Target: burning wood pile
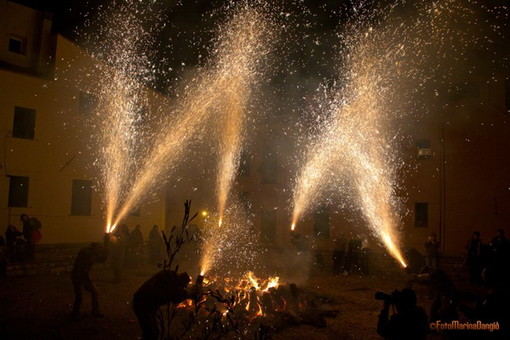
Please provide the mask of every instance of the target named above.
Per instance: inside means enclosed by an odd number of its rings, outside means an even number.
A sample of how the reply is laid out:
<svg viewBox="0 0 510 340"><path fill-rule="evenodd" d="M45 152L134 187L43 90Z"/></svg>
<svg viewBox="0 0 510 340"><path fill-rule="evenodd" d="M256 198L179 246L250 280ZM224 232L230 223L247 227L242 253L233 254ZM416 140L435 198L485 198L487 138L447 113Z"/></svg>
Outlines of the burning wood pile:
<svg viewBox="0 0 510 340"><path fill-rule="evenodd" d="M307 291L300 289L294 284L282 284L277 276L266 279L259 279L251 272L247 272L242 278L237 280L217 277L205 278L199 275L190 290L190 294L193 298L186 300L166 312L167 316L167 327L166 332L172 338L212 339L217 338L247 338L268 339L272 335L286 328L302 324L306 324L318 327L326 327L326 317L336 317L337 311L333 310L322 309L327 300Z"/></svg>
<svg viewBox="0 0 510 340"><path fill-rule="evenodd" d="M272 335L286 328L304 324L320 327L326 327L326 317L336 317L337 311L323 308L330 301L311 292L299 288L294 284L281 283L278 277L270 277L266 279L259 279L252 272L248 272L239 279L224 277L205 277L201 275L197 276L195 284L190 287L187 294L190 298L176 305L170 303L160 308L157 313L158 339L269 339ZM174 226L168 236L163 233L168 258L160 267L164 270L172 270L175 257L183 245L192 241L187 229L189 224L197 215L190 216L191 201L186 201L184 217L180 229ZM177 274L179 265L174 270Z"/></svg>

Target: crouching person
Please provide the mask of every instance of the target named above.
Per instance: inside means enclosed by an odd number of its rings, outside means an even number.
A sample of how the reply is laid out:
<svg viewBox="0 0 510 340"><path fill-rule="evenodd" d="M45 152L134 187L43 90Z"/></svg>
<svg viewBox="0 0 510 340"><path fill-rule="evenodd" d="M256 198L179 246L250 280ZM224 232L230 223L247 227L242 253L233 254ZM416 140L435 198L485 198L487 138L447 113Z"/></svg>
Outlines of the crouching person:
<svg viewBox="0 0 510 340"><path fill-rule="evenodd" d="M102 244L95 242L91 243L90 246L81 249L78 254L75 260L71 275L75 296L72 315L73 319L78 319L80 315L80 310L82 299L82 289L84 289L90 293L92 305L92 315L96 317L102 317L99 306L98 293L94 283L90 280L89 273L94 264L99 263L104 263L108 257L110 250L110 234L105 234L103 246Z"/></svg>
<svg viewBox="0 0 510 340"><path fill-rule="evenodd" d="M177 271L163 270L153 276L142 285L135 293L133 299L133 308L141 328L144 340L151 340L159 338L160 329L157 320L157 313L160 307L166 304L171 303L177 304L188 298L186 287L190 281L190 276L186 273L177 274Z"/></svg>

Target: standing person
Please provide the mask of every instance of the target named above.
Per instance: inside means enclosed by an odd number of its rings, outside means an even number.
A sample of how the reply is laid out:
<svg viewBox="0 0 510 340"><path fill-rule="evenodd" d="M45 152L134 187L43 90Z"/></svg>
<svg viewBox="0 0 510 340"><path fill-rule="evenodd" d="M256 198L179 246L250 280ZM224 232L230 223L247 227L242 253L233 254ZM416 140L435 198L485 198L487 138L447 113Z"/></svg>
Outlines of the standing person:
<svg viewBox="0 0 510 340"><path fill-rule="evenodd" d="M138 223L135 228L130 234L129 238L127 255L129 259L128 264L132 267L137 267L141 264L141 260L143 251L143 236L141 231L141 227Z"/></svg>
<svg viewBox="0 0 510 340"><path fill-rule="evenodd" d="M361 240L358 235L353 235L349 241L348 245L348 249L346 258L345 271L350 274L360 270L360 258L361 244Z"/></svg>
<svg viewBox="0 0 510 340"><path fill-rule="evenodd" d="M360 271L362 275L369 275L369 270L370 252L370 248L368 238L368 236L363 234L361 242L360 259Z"/></svg>
<svg viewBox="0 0 510 340"><path fill-rule="evenodd" d="M149 257L150 263L156 263L161 260L162 256L163 246L163 240L161 234L157 225L154 225L150 233L149 238Z"/></svg>
<svg viewBox="0 0 510 340"><path fill-rule="evenodd" d="M33 242L33 235L34 229L31 220L27 214L21 214L20 219L22 226L23 237L25 241L25 251L24 258L29 261L34 260L35 250L35 245Z"/></svg>
<svg viewBox="0 0 510 340"><path fill-rule="evenodd" d="M480 232L476 231L472 233L472 238L468 240L466 247L466 260L465 262L469 271L470 283L482 283L482 279L481 275L483 267L482 258L482 251L483 245L480 236Z"/></svg>
<svg viewBox="0 0 510 340"><path fill-rule="evenodd" d="M112 246L112 257L113 283L120 283L122 279L124 266L125 266L127 249L129 241L130 236L128 226L125 224L121 224L115 232L115 241Z"/></svg>
<svg viewBox="0 0 510 340"><path fill-rule="evenodd" d="M491 241L489 245L494 274L494 278L495 277L501 282L510 283L510 242L505 236L504 229L498 229L498 234Z"/></svg>
<svg viewBox="0 0 510 340"><path fill-rule="evenodd" d="M8 252L5 240L3 236L0 236L0 278L6 276L7 274Z"/></svg>
<svg viewBox="0 0 510 340"><path fill-rule="evenodd" d="M90 280L89 273L94 264L99 263L104 263L109 255L110 249L110 235L105 233L103 246L96 242L91 243L91 245L80 250L75 260L71 275L75 296L73 307L72 317L76 319L80 317L80 309L82 301L82 288L89 292L91 296L92 308L92 315L96 317L100 317L104 316L100 312L97 289L92 281Z"/></svg>
<svg viewBox="0 0 510 340"><path fill-rule="evenodd" d="M23 233L18 230L14 225L8 225L8 226L5 233L5 237L7 249L7 257L8 261L13 262L19 260L20 255L17 250L17 244L22 240L18 237L23 235Z"/></svg>
<svg viewBox="0 0 510 340"><path fill-rule="evenodd" d="M436 270L437 269L437 265L439 252L440 244L436 237L436 233L432 232L429 236L427 240L424 244L424 245L426 252L425 258L426 266L432 269L432 270Z"/></svg>
<svg viewBox="0 0 510 340"><path fill-rule="evenodd" d="M503 229L497 229L498 234L491 241L489 245L493 262L497 265L501 265L508 260L508 254L509 250L510 242L506 237Z"/></svg>
<svg viewBox="0 0 510 340"><path fill-rule="evenodd" d="M343 272L344 268L345 254L346 253L347 241L343 232L339 237L337 237L334 243L333 262L333 274L337 275Z"/></svg>

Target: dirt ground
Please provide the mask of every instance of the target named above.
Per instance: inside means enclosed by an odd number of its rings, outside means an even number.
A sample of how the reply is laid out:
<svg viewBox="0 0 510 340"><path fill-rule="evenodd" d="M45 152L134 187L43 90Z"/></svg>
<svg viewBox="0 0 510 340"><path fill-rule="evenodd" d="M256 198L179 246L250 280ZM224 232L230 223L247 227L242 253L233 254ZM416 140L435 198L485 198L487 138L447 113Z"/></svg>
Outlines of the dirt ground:
<svg viewBox="0 0 510 340"><path fill-rule="evenodd" d="M69 274L4 278L0 280L0 339L141 339L141 334L131 306L132 293L156 270L152 267L125 272L125 280L118 284L111 283L112 277L111 271L104 269L95 269L92 274L100 295L100 302L104 318L96 319L86 314L90 309L90 298L85 292L83 308L84 316L78 321L72 321L70 317L73 294ZM310 326L301 326L288 328L278 334L274 334L274 339L380 339L375 330L378 315L382 302L374 300L374 293L379 290L389 292L404 285L404 277L399 275L359 277L345 276L334 276L328 273L317 272L312 274L307 283L300 286L331 298L333 302L326 307L340 311L336 317L327 319L327 328L317 328ZM418 290L419 302L427 311L431 302L425 298L426 293Z"/></svg>

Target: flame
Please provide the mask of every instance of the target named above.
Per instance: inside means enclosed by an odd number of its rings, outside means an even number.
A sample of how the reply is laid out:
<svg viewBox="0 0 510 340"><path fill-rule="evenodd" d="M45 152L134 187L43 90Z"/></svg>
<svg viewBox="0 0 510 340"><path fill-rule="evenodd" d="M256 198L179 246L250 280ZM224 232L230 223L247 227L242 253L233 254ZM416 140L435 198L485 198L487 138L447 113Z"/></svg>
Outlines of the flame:
<svg viewBox="0 0 510 340"><path fill-rule="evenodd" d="M257 303L258 310L256 314L258 316L262 316L263 314L262 308L260 304L261 303Z"/></svg>
<svg viewBox="0 0 510 340"><path fill-rule="evenodd" d="M291 231L294 231L296 226L296 224L294 221L291 225Z"/></svg>
<svg viewBox="0 0 510 340"><path fill-rule="evenodd" d="M277 288L279 285L279 277L270 277L269 280L265 289L263 289L263 292L265 292L269 291L270 288Z"/></svg>
<svg viewBox="0 0 510 340"><path fill-rule="evenodd" d="M246 277L252 285L256 290L260 290L260 288L259 284L257 280L254 276L253 272L249 271L246 275Z"/></svg>
<svg viewBox="0 0 510 340"><path fill-rule="evenodd" d="M193 306L193 300L191 299L187 299L182 302L178 304L176 308L185 308Z"/></svg>

